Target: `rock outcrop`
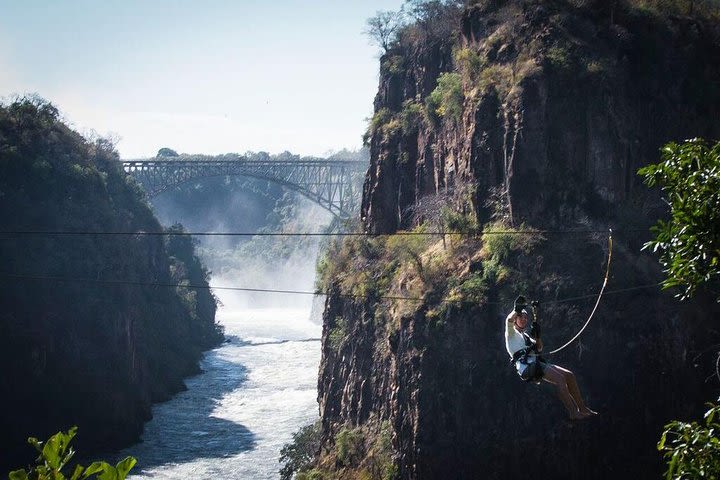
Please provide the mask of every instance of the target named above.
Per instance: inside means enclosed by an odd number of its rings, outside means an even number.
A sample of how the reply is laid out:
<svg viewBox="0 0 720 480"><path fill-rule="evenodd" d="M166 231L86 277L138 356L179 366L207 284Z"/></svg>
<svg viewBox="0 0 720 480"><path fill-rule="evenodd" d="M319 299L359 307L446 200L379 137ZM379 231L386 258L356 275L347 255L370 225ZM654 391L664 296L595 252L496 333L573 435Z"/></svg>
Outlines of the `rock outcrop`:
<svg viewBox="0 0 720 480"><path fill-rule="evenodd" d="M50 103L25 98L0 108L0 253L2 268L0 275L0 395L3 399L0 467L8 469L28 465L36 455L26 440L31 435L42 439L76 424L79 428L77 446L84 455L128 445L138 439L144 424L150 417L152 402L163 401L184 388L183 377L198 372L201 353L222 341L222 331L215 323L216 302L208 289L191 290L166 286L184 283L207 285L207 273L196 257L190 238L140 235L61 235L49 233L27 234L9 232L157 232L162 230L137 185L122 172L118 156L107 141L90 142L66 126Z"/></svg>
<svg viewBox="0 0 720 480"><path fill-rule="evenodd" d="M417 262L417 268L398 266L386 281L373 265L384 256L372 250L398 248L389 241L358 247L346 258L363 257L367 276L355 281L345 266L326 279L335 290L326 303L319 391L324 447L319 465L328 467L339 429L390 422L398 479L465 478L657 478L663 465L655 446L663 425L672 418L697 416L718 391L708 347L719 342L715 326L719 306L702 297L686 305L650 286L663 278L656 260L639 249L649 237L647 227L664 213L659 193L643 187L637 168L658 160L661 145L693 137L720 137L720 38L717 26L697 18L650 13L608 2L518 1L479 1L463 10L451 35L439 37L420 25L407 26L381 60L380 82L371 134L371 164L364 187L362 220L369 233L389 233L413 227L429 215L416 207L429 198L445 198L448 205L457 203L458 192L469 192L470 215L477 224L541 230L600 230L598 234L546 234L534 245L495 244L490 236L443 245L431 246L404 263ZM587 400L601 415L584 423L569 423L550 387L522 383L509 365L503 342L503 320L518 292L543 300L546 343L555 347L572 336L589 314L605 273L607 226L617 227L609 291L645 287L606 295L592 324L578 342L551 359L575 371ZM474 279L483 281L481 299L472 302L446 303ZM402 309L382 295L408 295L422 298L415 307ZM347 296L368 285L368 278L382 287L364 299ZM440 254L450 258L436 280L429 271ZM335 464L338 472L360 471L364 465Z"/></svg>

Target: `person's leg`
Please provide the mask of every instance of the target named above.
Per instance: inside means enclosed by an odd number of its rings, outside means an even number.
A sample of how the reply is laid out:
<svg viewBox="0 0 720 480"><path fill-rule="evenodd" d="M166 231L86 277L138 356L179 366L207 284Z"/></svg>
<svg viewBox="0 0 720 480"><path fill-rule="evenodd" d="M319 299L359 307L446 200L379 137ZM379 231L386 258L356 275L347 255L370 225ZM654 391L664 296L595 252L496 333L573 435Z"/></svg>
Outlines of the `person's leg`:
<svg viewBox="0 0 720 480"><path fill-rule="evenodd" d="M554 365L564 376L570 393L582 414L587 415L596 415L597 413L587 407L582 397L574 373L564 368Z"/></svg>
<svg viewBox="0 0 720 480"><path fill-rule="evenodd" d="M545 368L543 378L547 382L553 384L556 388L557 393L566 409L570 418L575 419L583 418L578 406L570 393L564 373L555 366L549 363Z"/></svg>

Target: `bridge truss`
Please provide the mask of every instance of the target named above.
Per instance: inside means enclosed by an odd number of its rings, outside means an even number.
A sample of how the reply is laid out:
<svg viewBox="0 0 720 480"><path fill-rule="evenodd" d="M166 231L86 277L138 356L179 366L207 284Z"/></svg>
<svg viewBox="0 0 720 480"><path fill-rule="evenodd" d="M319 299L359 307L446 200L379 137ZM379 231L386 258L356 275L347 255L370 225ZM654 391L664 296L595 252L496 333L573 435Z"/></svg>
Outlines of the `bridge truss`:
<svg viewBox="0 0 720 480"><path fill-rule="evenodd" d="M187 182L198 179L217 176L243 176L261 179L277 183L300 193L325 208L337 218L349 218L359 210L362 178L367 168L366 162L354 161L339 161L315 159L279 160L251 160L239 155L225 155L217 157L183 155L179 157L126 160L122 161L124 171L133 177L143 186L150 197L154 196Z"/></svg>

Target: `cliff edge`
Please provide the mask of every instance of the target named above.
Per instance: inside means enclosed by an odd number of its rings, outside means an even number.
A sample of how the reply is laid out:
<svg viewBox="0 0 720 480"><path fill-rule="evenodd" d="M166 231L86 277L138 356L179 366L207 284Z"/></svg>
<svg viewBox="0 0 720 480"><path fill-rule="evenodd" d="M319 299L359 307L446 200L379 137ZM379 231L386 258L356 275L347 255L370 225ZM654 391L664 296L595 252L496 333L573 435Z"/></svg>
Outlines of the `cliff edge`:
<svg viewBox="0 0 720 480"><path fill-rule="evenodd" d="M539 478L657 478L663 468L655 446L663 425L672 418L696 416L719 389L706 348L719 342L713 326L719 308L710 298L682 304L653 286L663 278L656 259L639 250L649 236L648 227L666 213L658 193L643 186L636 169L657 161L661 145L691 137L720 138L720 37L717 24L698 16L676 15L639 7L637 2L569 2L559 1L478 1L462 8L445 2L442 16L427 10L403 28L381 59L379 88L369 132L371 163L364 186L362 222L368 233L392 233L403 230L447 233L348 239L329 248L320 279L333 293L326 302L319 386L323 449L315 467L342 478L519 478L531 474ZM608 292L586 333L551 360L574 371L590 406L600 411L600 417L581 423L569 423L550 387L522 383L510 366L503 342L503 322L517 293L541 300L546 344L555 348L574 335L588 315L602 283L607 257L607 227L617 229Z"/></svg>

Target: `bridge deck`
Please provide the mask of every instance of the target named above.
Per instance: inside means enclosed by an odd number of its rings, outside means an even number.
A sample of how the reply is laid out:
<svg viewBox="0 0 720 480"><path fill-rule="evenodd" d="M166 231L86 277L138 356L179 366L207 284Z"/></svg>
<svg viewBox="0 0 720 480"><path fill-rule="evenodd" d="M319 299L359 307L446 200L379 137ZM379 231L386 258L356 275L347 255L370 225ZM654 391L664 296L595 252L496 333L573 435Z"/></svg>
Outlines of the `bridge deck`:
<svg viewBox="0 0 720 480"><path fill-rule="evenodd" d="M144 187L150 196L160 194L170 188L192 180L213 176L234 175L253 177L275 182L297 191L324 207L336 216L342 218L350 218L359 206L360 186L356 184L359 176L367 170L368 162L315 159L268 160L251 160L239 155L225 155L218 157L195 155L170 158L129 159L121 161L125 172L138 180Z"/></svg>

